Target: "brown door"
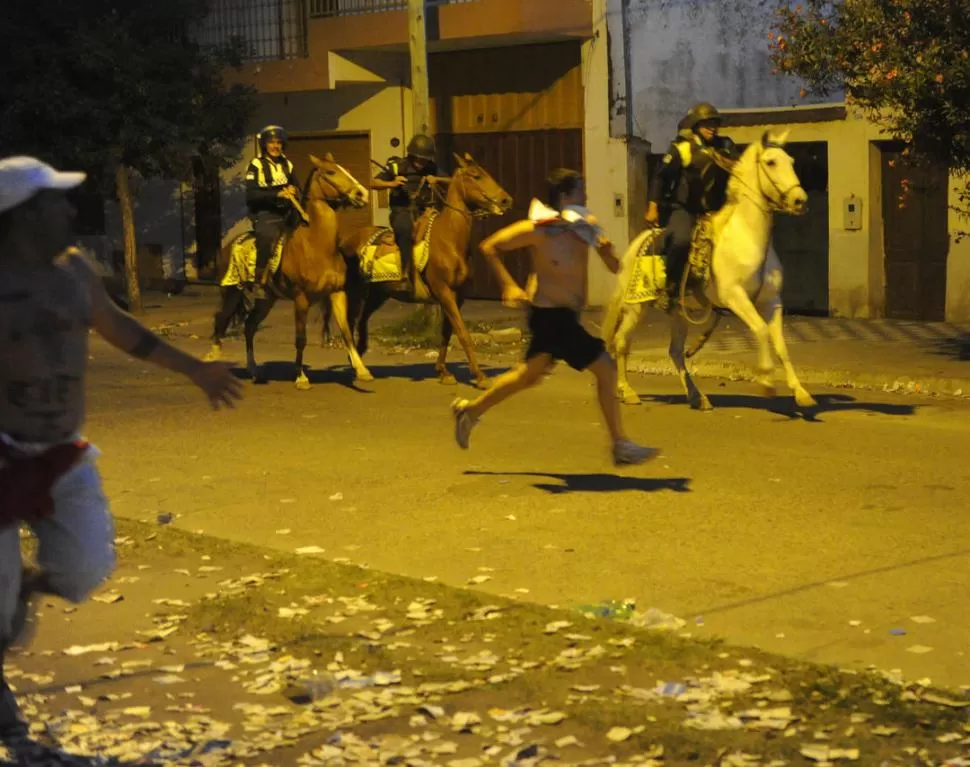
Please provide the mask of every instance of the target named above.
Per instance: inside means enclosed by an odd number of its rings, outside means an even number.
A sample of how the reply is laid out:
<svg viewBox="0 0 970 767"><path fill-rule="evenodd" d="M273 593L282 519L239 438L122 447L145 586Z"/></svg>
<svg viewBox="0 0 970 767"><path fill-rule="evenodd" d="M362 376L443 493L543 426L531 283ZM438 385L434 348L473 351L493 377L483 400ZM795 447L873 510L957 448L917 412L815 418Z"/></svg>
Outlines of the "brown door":
<svg viewBox="0 0 970 767"><path fill-rule="evenodd" d="M466 297L480 299L500 299L500 291L493 275L478 250L478 243L485 237L515 221L526 217L531 198L537 197L544 200L546 175L559 166L583 171L583 137L580 129L551 130L492 133L442 134L437 137L439 155L448 169L454 166L453 153L469 153L488 171L513 199L513 209L506 216L476 220L470 245L470 259L471 275L464 288ZM529 273L529 254L525 251L514 251L505 255L503 260L513 277L523 285Z"/></svg>
<svg viewBox="0 0 970 767"><path fill-rule="evenodd" d="M312 166L309 158L312 154L322 159L327 152L332 153L334 159L367 188L372 175L370 156L370 139L368 134L335 134L333 135L303 136L291 137L287 150L287 156L293 162L298 180L304 185L309 176ZM370 205L360 209L346 208L338 211L339 231L341 238L357 229L372 225L372 209Z"/></svg>
<svg viewBox="0 0 970 767"><path fill-rule="evenodd" d="M888 318L927 321L943 321L945 317L946 283L946 267L949 244L948 221L948 170L941 166L913 167L897 145L882 146L882 183L886 297L886 314ZM907 182L910 191L906 194L902 193Z"/></svg>

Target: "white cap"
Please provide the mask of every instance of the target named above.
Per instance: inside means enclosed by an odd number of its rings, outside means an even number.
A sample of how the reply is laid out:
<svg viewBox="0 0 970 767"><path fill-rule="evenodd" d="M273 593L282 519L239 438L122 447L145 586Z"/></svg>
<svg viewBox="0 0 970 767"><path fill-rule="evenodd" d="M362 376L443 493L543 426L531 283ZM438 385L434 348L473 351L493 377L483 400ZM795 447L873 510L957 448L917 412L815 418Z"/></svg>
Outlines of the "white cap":
<svg viewBox="0 0 970 767"><path fill-rule="evenodd" d="M49 165L35 158L26 156L14 156L0 160L0 213L13 209L43 190L68 190L78 186L84 182L86 174L82 172L59 172Z"/></svg>

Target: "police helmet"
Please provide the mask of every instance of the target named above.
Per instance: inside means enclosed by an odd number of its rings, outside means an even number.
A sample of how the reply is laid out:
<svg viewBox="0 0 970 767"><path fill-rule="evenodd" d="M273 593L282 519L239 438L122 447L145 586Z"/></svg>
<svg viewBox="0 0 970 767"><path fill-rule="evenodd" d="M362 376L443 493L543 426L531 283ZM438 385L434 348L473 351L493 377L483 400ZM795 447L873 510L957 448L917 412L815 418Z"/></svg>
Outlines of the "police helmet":
<svg viewBox="0 0 970 767"><path fill-rule="evenodd" d="M262 153L266 153L266 146L269 140L273 139L277 139L281 141L284 150L286 149L288 141L288 137L284 128L278 125L269 125L260 130L257 136L259 147Z"/></svg>
<svg viewBox="0 0 970 767"><path fill-rule="evenodd" d="M424 134L416 134L410 141L407 147L407 155L431 162L435 160L436 149L434 140L431 137Z"/></svg>
<svg viewBox="0 0 970 767"><path fill-rule="evenodd" d="M712 104L705 102L701 102L692 107L682 122L684 128L695 130L699 124L707 122L721 123L722 118L719 112Z"/></svg>

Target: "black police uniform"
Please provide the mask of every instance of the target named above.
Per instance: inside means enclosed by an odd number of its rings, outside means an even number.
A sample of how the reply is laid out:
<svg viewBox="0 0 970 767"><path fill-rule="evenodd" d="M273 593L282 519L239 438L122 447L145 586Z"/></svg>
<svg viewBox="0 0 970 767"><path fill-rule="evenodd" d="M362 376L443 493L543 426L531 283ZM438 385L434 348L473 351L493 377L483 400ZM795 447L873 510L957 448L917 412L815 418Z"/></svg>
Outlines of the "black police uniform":
<svg viewBox="0 0 970 767"><path fill-rule="evenodd" d="M710 142L705 142L699 134L681 131L671 144L660 169L651 184L650 199L658 203L661 226L665 226L664 239L664 251L669 282L678 284L688 261L693 229L699 215L719 210L725 203L729 174L715 163L714 152L734 161L738 156L737 147L730 138L715 135Z"/></svg>
<svg viewBox="0 0 970 767"><path fill-rule="evenodd" d="M433 204L433 195L429 184L421 185L422 179L439 175L436 162L428 162L419 170L409 158L391 157L386 167L377 177L380 181L392 181L399 176L408 179L406 184L389 191L390 221L401 256L402 270L406 280L409 276L413 257L414 237L413 230L416 219L422 212Z"/></svg>
<svg viewBox="0 0 970 767"><path fill-rule="evenodd" d="M256 281L260 280L275 243L283 232L293 208L289 201L278 196L279 192L287 186L299 187L294 171L294 165L284 156L275 159L265 154L252 160L246 173L246 201L252 223L257 248Z"/></svg>

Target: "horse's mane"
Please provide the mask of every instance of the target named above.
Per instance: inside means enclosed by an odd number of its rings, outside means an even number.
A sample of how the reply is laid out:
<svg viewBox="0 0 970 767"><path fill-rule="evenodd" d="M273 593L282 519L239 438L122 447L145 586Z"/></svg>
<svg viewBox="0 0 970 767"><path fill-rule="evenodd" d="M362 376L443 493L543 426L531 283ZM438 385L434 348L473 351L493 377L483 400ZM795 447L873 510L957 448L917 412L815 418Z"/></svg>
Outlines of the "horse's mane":
<svg viewBox="0 0 970 767"><path fill-rule="evenodd" d="M301 205L305 208L307 204L309 192L313 178L318 170L317 166L312 166L307 176L305 183L301 189L300 200Z"/></svg>

